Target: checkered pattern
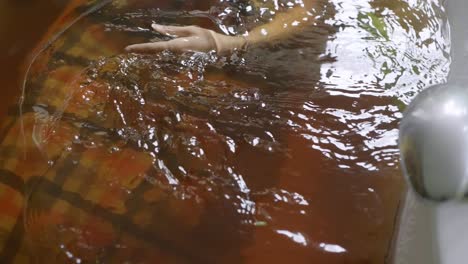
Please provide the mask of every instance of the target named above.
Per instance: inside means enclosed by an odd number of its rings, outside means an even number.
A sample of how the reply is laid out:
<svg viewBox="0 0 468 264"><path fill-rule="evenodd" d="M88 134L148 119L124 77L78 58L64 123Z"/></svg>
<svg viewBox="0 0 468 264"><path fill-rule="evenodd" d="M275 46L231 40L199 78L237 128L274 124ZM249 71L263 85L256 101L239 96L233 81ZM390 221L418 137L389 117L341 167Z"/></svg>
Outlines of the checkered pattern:
<svg viewBox="0 0 468 264"><path fill-rule="evenodd" d="M84 263L97 260L103 263L155 263L216 262L217 253L207 254L210 249L197 248L194 228L199 225L206 208L211 207L217 208L216 202L210 202L207 194L194 191L193 199L177 197L177 191L164 182L164 176L154 168L154 157L123 141L113 134L112 129L119 119L102 120L90 113L105 111L109 93L104 84L89 83L84 79L89 63L103 56L113 56L122 50L110 40L106 39L102 25L93 23L93 17L87 17L71 28L49 48L37 58L31 70L23 116L19 119L16 112L2 122L0 156L0 244L4 248L0 253L0 263ZM63 15L51 29L46 39L96 1L89 1L85 6L81 0L73 1ZM177 188L182 189L185 194L191 192L193 185L181 183ZM231 261L238 261L234 252ZM82 126L86 123L94 126Z"/></svg>

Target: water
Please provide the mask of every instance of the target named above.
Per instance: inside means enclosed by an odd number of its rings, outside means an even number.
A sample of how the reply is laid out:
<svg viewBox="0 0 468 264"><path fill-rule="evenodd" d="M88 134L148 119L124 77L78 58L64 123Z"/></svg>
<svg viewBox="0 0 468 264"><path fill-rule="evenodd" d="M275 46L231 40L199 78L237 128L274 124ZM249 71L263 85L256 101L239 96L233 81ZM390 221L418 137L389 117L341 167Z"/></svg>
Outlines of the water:
<svg viewBox="0 0 468 264"><path fill-rule="evenodd" d="M17 261L88 263L284 263L383 263L387 259L402 188L401 174L398 166L397 129L402 110L415 94L426 86L445 81L450 61L447 23L440 3L433 1L334 1L326 2L315 23L300 34L278 43L258 47L226 57L202 53L139 55L122 53L122 48L131 43L167 38L147 30L151 22L182 25L193 24L236 35L266 22L274 13L288 8L288 1L262 1L247 3L180 1L153 3L143 1L120 7L111 5L77 22L37 58L28 77L23 117L24 139L16 115L4 121L7 127L0 158L5 192L19 201L3 228L5 248L2 256Z"/></svg>
<svg viewBox="0 0 468 264"><path fill-rule="evenodd" d="M47 25L49 25L63 8L63 3L50 3L50 1L40 0L42 1L24 1L20 2L8 1L3 1L0 4L0 15L1 19L0 28L0 34L6 38L0 45L0 75L2 78L2 93L0 109L0 115L2 118L7 114L8 108L12 106L17 95L21 81L22 74L21 70L25 59L28 54L47 29ZM22 14L21 18L16 14Z"/></svg>

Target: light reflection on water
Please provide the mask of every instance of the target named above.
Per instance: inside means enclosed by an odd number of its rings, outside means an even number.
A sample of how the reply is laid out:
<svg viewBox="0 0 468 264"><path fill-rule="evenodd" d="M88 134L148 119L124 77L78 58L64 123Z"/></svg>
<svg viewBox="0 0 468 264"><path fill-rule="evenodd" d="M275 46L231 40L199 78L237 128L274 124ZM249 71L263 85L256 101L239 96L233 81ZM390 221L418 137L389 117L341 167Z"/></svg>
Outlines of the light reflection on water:
<svg viewBox="0 0 468 264"><path fill-rule="evenodd" d="M393 167L398 163L397 136L398 138L397 124L401 116L402 106L408 104L417 92L428 86L443 82L446 78L449 65L449 48L447 22L443 15L443 9L437 1L396 1L391 3L384 1L333 1L338 6L334 21L329 21L341 27L332 41L328 42L327 48L336 59L337 63L325 64L321 67L322 78L326 91L332 96L358 98L353 103L358 104L363 101L373 100L374 104L367 106L359 106L349 110L345 109L315 108L319 112L326 112L347 127L343 131L334 131L337 136L342 138L335 139L334 147L343 151L348 151L345 144L346 140L343 136L349 131L354 131L361 136L363 145L361 152L367 153L362 160L354 163L373 171L385 165ZM356 162L356 157L350 157L338 151L345 159L350 158Z"/></svg>
<svg viewBox="0 0 468 264"><path fill-rule="evenodd" d="M329 2L318 20L301 34L273 46L261 46L226 58L202 53L142 55L122 54L120 47L149 38L159 40L164 37L149 32L146 27L149 21L172 24L196 24L207 27L216 26L225 33L238 34L271 18L275 13L288 6L289 1L259 1L255 4L221 3L203 12L187 4L189 10L121 8L108 7L65 33L50 50L51 61L39 58L37 64L44 64L49 71L35 70L30 77L28 102L34 112L34 124L29 132L40 151L39 155L52 162L44 176L52 174L52 181L95 205L92 210L76 209L74 203L46 206L41 203L52 199L47 184L31 185L26 212L26 227L30 252L78 261L110 260L143 263L163 258L176 262L251 263L279 263L286 259L299 263L382 263L386 255L401 187L398 168L397 129L402 110L415 94L426 86L445 80L449 64L447 26L443 8L435 1L333 1ZM69 55L78 56L80 61L65 80L65 85L54 87L53 78L66 64ZM101 50L86 44L87 38L72 38L76 33L91 29L111 51ZM49 87L53 93L34 92L33 87ZM162 249L153 254L155 241ZM99 209L109 212L94 216Z"/></svg>

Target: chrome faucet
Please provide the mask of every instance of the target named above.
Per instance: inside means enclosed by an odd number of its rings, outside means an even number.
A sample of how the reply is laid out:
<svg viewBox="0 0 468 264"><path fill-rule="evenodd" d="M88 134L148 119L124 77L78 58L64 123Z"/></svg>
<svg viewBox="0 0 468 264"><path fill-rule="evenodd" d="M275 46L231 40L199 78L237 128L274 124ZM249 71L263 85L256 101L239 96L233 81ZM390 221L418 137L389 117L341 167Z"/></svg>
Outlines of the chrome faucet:
<svg viewBox="0 0 468 264"><path fill-rule="evenodd" d="M428 88L418 95L408 108L400 125L400 146L403 171L410 184L419 195L425 198L436 201L453 200L458 200L468 197L468 14L468 0L446 0L447 11L450 23L451 41L451 61L450 72L447 83Z"/></svg>
<svg viewBox="0 0 468 264"><path fill-rule="evenodd" d="M446 83L428 88L419 94L408 108L400 125L400 136L399 140L403 170L412 190L408 191L401 210L392 263L401 264L423 263L428 264L454 264L465 263L468 256L468 231L465 226L468 221L468 204L466 199L468 195L468 15L468 0L445 0L450 29L451 45L451 59L450 72Z"/></svg>

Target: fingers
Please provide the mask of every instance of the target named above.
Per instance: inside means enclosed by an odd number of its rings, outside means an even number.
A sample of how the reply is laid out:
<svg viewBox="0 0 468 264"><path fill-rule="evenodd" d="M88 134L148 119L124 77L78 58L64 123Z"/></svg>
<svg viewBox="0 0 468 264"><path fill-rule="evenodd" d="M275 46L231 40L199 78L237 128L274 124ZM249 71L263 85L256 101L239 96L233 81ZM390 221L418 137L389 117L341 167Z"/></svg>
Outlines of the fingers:
<svg viewBox="0 0 468 264"><path fill-rule="evenodd" d="M128 46L125 49L126 52L135 53L155 53L160 52L164 50L169 49L169 46L167 42L156 42L154 43L148 43L136 44Z"/></svg>
<svg viewBox="0 0 468 264"><path fill-rule="evenodd" d="M162 52L160 51L168 50L174 52L184 52L190 50L191 42L196 39L186 38L179 38L168 41L156 42L152 43L148 43L136 44L128 46L125 49L126 52L135 53L142 53L144 54Z"/></svg>
<svg viewBox="0 0 468 264"><path fill-rule="evenodd" d="M193 26L165 26L156 24L152 24L152 28L156 31L162 34L176 37L175 39L168 41L149 43L136 44L128 46L125 49L126 52L137 53L155 53L160 52L164 50L168 50L176 52L181 52L191 50L190 46L197 46L200 37L194 36L200 33L200 28ZM191 44L189 40L191 40ZM197 50L196 48L193 50Z"/></svg>
<svg viewBox="0 0 468 264"><path fill-rule="evenodd" d="M180 37L185 37L190 36L195 33L197 27L193 26L182 26L184 27L178 26L165 26L156 24L152 24L152 28L156 31L162 34L171 36Z"/></svg>

